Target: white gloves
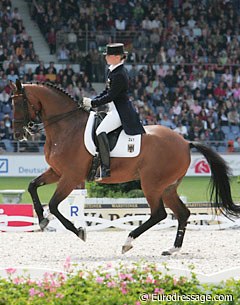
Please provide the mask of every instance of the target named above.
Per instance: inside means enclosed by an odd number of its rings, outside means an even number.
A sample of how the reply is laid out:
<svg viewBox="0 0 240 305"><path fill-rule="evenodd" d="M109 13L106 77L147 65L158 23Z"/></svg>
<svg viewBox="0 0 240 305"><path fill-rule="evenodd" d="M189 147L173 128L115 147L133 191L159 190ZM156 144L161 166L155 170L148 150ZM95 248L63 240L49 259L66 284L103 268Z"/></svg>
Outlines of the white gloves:
<svg viewBox="0 0 240 305"><path fill-rule="evenodd" d="M83 97L83 101L82 102L85 109L89 111L90 110L92 106L91 103L91 99L86 97Z"/></svg>

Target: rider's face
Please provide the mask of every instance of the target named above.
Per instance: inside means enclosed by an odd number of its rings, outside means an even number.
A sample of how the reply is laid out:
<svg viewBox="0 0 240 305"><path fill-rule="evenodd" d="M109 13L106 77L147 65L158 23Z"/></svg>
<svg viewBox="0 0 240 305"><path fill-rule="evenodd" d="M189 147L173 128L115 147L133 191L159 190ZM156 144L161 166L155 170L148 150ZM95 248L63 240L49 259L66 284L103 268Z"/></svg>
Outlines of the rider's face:
<svg viewBox="0 0 240 305"><path fill-rule="evenodd" d="M116 65L120 63L121 61L121 55L106 55L105 58L106 60L108 65Z"/></svg>

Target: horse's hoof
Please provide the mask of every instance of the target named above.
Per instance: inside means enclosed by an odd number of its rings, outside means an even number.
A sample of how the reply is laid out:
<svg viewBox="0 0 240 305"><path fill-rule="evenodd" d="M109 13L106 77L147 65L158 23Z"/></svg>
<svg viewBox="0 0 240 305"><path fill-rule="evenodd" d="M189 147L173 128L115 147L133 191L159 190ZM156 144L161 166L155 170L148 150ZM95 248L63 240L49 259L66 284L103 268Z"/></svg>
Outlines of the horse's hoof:
<svg viewBox="0 0 240 305"><path fill-rule="evenodd" d="M86 229L81 227L79 229L78 227L78 232L77 236L85 242L86 240Z"/></svg>
<svg viewBox="0 0 240 305"><path fill-rule="evenodd" d="M179 247L173 247L168 250L162 252L162 255L165 256L169 256L173 254L174 253L179 252L181 248Z"/></svg>
<svg viewBox="0 0 240 305"><path fill-rule="evenodd" d="M126 253L128 251L134 247L131 245L125 245L123 246L122 247L122 254Z"/></svg>
<svg viewBox="0 0 240 305"><path fill-rule="evenodd" d="M39 224L40 228L42 231L46 228L49 223L49 219L45 218L43 218L40 222Z"/></svg>
<svg viewBox="0 0 240 305"><path fill-rule="evenodd" d="M172 254L168 251L163 251L162 254L164 256L170 256Z"/></svg>

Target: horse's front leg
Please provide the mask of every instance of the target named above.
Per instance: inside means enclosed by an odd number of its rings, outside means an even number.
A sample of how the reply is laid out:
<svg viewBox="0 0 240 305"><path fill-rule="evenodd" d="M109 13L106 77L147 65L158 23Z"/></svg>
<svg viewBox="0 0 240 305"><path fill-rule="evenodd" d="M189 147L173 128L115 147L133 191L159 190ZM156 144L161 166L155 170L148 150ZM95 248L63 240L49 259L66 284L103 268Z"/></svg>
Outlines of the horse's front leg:
<svg viewBox="0 0 240 305"><path fill-rule="evenodd" d="M61 177L58 184L57 188L54 194L49 203L49 207L50 213L54 215L64 226L67 229L74 233L81 239L84 241L86 240L86 231L84 228L80 227L81 228L76 228L73 223L66 218L59 212L58 207L59 203L61 203L71 192L81 181L77 183L71 182L71 179L65 177L65 178Z"/></svg>
<svg viewBox="0 0 240 305"><path fill-rule="evenodd" d="M37 188L41 186L57 182L59 180L59 176L54 172L52 168L49 168L49 169L38 177L32 180L29 185L28 190L31 196L33 202L34 208L38 218L40 227L42 230L48 225L49 221L47 218L44 218L43 213L44 211L37 192Z"/></svg>

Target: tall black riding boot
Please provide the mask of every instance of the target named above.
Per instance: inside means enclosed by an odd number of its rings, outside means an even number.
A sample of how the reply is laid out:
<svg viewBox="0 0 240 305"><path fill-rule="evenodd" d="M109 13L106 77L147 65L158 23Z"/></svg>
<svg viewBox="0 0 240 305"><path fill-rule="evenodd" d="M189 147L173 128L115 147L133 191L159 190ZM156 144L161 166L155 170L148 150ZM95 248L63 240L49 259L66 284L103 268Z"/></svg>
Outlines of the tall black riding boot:
<svg viewBox="0 0 240 305"><path fill-rule="evenodd" d="M108 140L107 135L105 132L103 132L97 136L97 138L99 146L99 150L101 165L100 177L96 177L97 179L95 180L100 180L103 178L110 177L110 153L109 144Z"/></svg>

